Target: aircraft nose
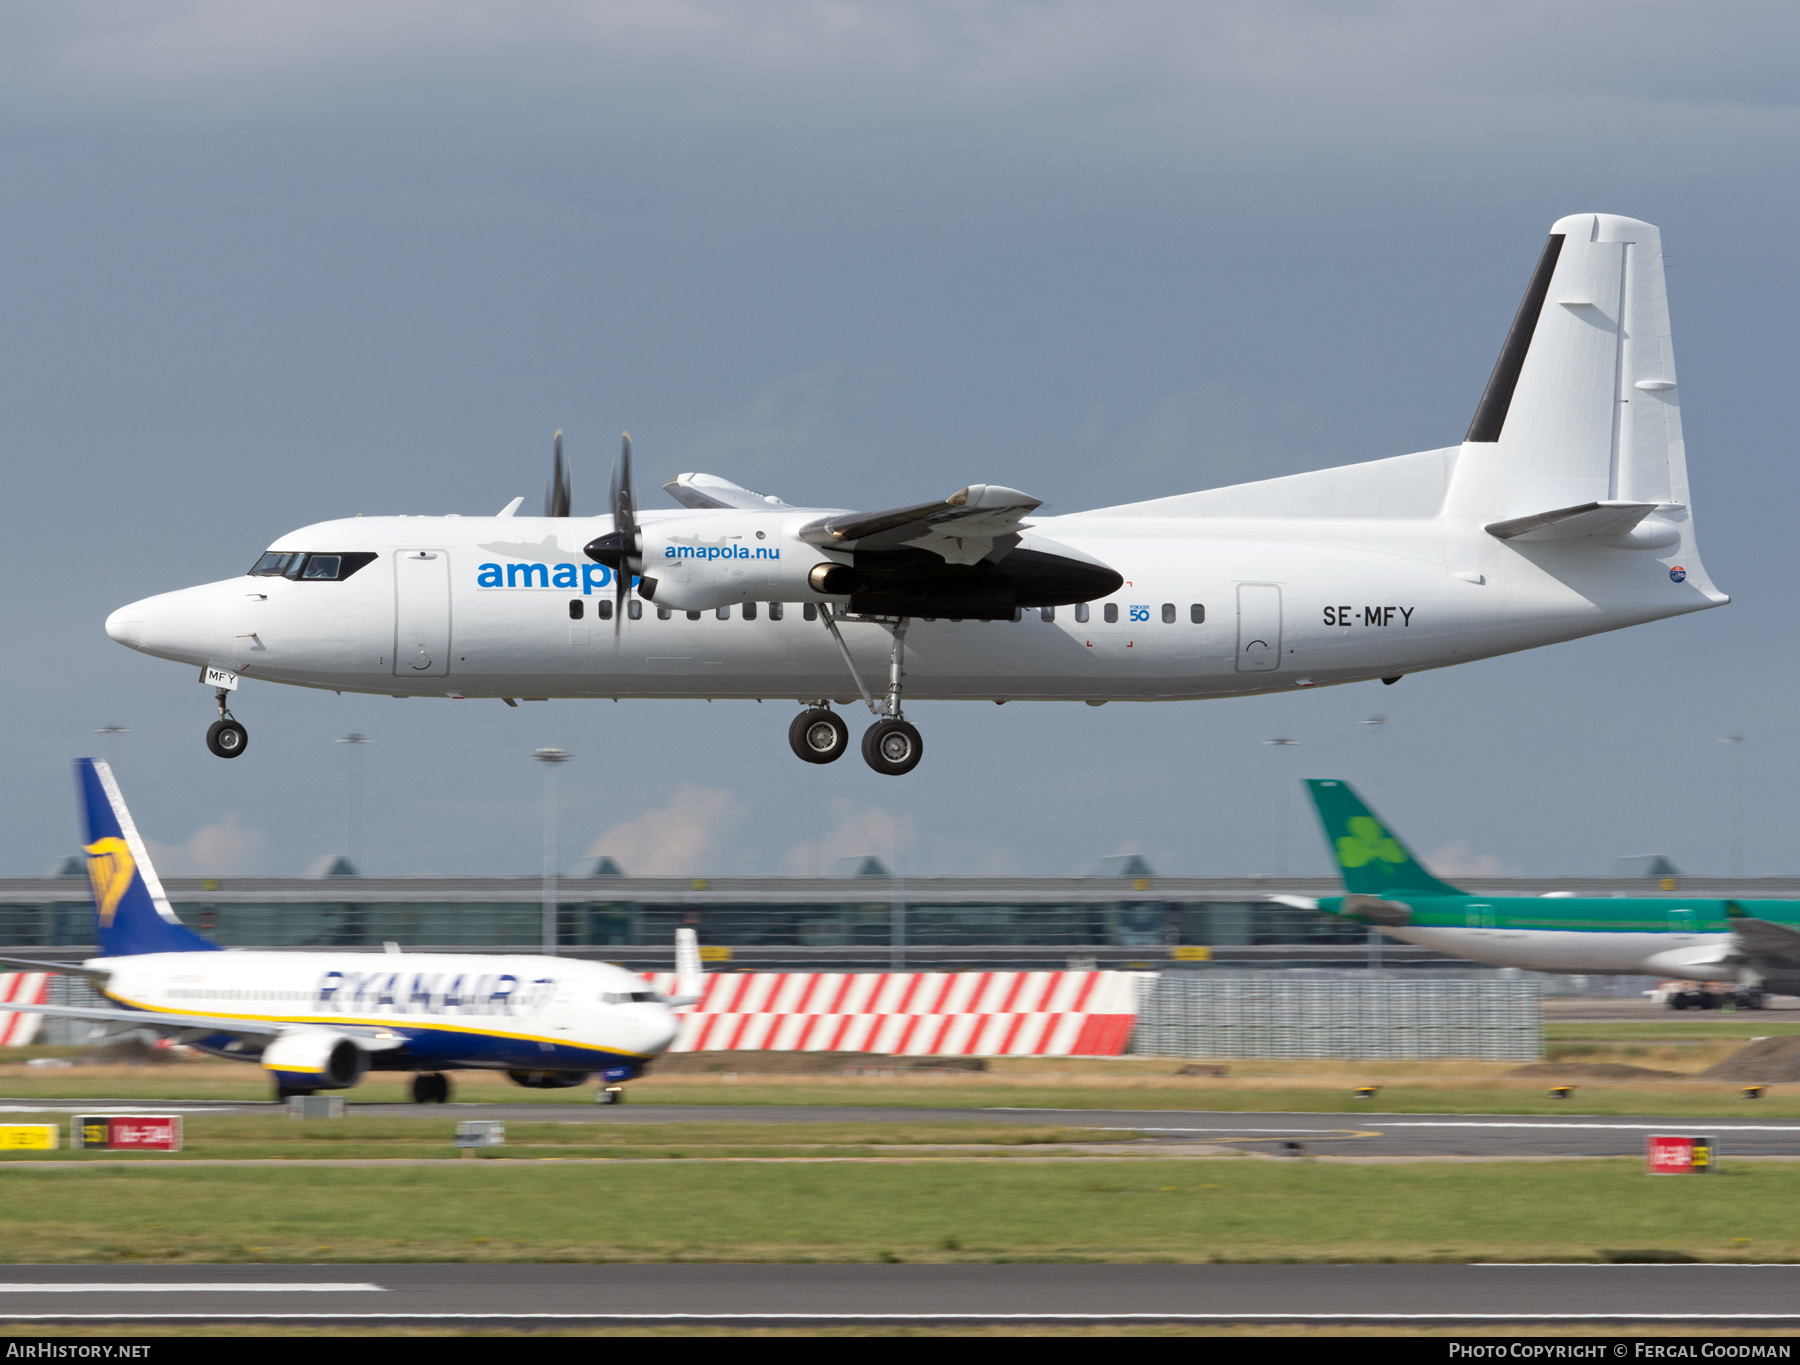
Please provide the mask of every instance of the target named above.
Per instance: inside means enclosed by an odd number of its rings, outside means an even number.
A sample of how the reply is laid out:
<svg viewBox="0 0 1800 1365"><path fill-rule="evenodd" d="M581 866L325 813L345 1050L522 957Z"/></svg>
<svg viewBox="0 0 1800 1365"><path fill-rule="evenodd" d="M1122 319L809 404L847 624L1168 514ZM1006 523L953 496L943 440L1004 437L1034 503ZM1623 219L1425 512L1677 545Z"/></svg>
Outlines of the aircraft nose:
<svg viewBox="0 0 1800 1365"><path fill-rule="evenodd" d="M140 601L115 610L106 618L105 629L110 638L119 643L135 649L142 645L146 632L147 614L145 602Z"/></svg>
<svg viewBox="0 0 1800 1365"><path fill-rule="evenodd" d="M644 1050L654 1054L666 1052L680 1034L680 1020L673 1010L666 1006L657 1005L654 1013L646 1019L646 1031L651 1035Z"/></svg>

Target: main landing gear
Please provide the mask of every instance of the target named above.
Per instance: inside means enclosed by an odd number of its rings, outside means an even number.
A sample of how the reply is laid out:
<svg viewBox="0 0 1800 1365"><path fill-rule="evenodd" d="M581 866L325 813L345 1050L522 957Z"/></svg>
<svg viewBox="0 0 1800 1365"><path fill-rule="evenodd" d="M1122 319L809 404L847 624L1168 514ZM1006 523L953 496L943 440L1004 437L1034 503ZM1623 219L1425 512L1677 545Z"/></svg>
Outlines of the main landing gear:
<svg viewBox="0 0 1800 1365"><path fill-rule="evenodd" d="M435 1103L440 1104L447 1103L451 1095L451 1085L448 1077L441 1073L417 1073L413 1079L411 1089L413 1102L423 1104Z"/></svg>
<svg viewBox="0 0 1800 1365"><path fill-rule="evenodd" d="M206 731L206 745L214 755L223 758L234 758L242 754L247 746L248 740L246 728L232 716L227 705L228 692L219 688L216 692L216 701L219 717Z"/></svg>
<svg viewBox="0 0 1800 1365"><path fill-rule="evenodd" d="M832 607L822 604L819 615L839 649L864 701L877 720L865 733L860 747L865 760L876 773L897 776L913 771L923 756L923 742L919 731L903 718L901 704L904 640L911 618L857 618L882 623L892 632L888 686L884 700L876 702L860 675L839 631ZM849 728L823 699L796 717L789 729L789 745L801 760L817 764L835 762L849 747Z"/></svg>
<svg viewBox="0 0 1800 1365"><path fill-rule="evenodd" d="M625 1094L623 1086L616 1084L608 1084L601 1087L595 1095L595 1103L602 1105L616 1105L624 1102Z"/></svg>

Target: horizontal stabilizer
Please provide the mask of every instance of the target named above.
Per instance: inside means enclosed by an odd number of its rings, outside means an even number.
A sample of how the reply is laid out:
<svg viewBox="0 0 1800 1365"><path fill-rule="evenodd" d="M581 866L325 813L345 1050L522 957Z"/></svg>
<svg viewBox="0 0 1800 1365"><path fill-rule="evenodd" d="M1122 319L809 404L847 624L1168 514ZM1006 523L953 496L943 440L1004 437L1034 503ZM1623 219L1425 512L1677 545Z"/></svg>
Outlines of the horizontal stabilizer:
<svg viewBox="0 0 1800 1365"><path fill-rule="evenodd" d="M1648 515L1657 509L1659 504L1608 500L1590 502L1490 523L1483 529L1501 540L1535 542L1626 536Z"/></svg>

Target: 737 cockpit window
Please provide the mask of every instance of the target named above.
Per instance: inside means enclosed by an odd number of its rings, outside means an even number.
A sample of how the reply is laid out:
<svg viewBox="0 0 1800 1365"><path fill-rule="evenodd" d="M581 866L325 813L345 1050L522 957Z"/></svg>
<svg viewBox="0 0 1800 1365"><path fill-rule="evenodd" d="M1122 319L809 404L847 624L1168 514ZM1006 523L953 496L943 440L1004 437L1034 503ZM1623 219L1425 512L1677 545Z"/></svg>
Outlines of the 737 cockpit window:
<svg viewBox="0 0 1800 1365"><path fill-rule="evenodd" d="M262 555L250 572L252 576L280 576L295 580L316 581L343 581L379 557L373 552L320 553L284 552L269 551Z"/></svg>

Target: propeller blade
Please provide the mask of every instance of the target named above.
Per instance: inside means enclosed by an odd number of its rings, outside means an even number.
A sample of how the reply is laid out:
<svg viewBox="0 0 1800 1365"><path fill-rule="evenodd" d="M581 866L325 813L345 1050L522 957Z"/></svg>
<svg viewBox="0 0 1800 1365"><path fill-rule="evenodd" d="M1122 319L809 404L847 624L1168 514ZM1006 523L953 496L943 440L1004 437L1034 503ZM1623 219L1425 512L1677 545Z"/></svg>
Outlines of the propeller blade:
<svg viewBox="0 0 1800 1365"><path fill-rule="evenodd" d="M560 428L555 434L553 445L553 465L550 479L545 488L543 516L565 518L571 516L572 498L572 471L565 461L563 451L562 432Z"/></svg>
<svg viewBox="0 0 1800 1365"><path fill-rule="evenodd" d="M634 493L631 476L631 441L628 431L623 433L619 483L614 496L614 531L620 533L624 548L621 565L615 581L615 639L621 631L631 583L630 557L638 548Z"/></svg>

